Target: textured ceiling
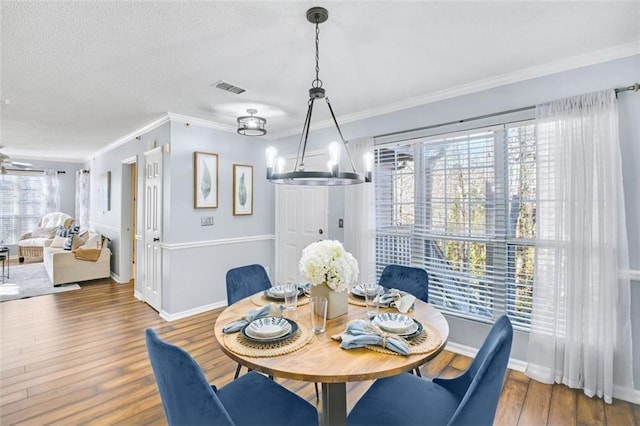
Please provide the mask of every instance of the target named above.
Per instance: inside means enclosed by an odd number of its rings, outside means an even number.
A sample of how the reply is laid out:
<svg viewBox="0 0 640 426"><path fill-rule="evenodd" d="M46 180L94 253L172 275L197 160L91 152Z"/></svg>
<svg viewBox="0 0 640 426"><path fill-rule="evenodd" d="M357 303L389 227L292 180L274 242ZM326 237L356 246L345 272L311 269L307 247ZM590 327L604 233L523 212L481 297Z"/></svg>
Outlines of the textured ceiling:
<svg viewBox="0 0 640 426"><path fill-rule="evenodd" d="M316 4L329 9L329 22L320 25L320 75L339 120L348 120L425 102L456 88L473 87L508 76L530 76L553 69L552 64L586 65L595 58L603 60L640 52L640 2L423 2L377 1L305 2L239 1L175 2L79 1L1 1L1 139L5 153L24 158L84 158L168 112L208 120L233 131L236 117L255 107L267 120L268 136L291 134L301 127L307 104L307 91L314 76L313 26L305 20L305 11ZM221 79L248 89L241 95L230 94L210 86ZM324 107L314 113L314 124L321 125L328 117Z"/></svg>

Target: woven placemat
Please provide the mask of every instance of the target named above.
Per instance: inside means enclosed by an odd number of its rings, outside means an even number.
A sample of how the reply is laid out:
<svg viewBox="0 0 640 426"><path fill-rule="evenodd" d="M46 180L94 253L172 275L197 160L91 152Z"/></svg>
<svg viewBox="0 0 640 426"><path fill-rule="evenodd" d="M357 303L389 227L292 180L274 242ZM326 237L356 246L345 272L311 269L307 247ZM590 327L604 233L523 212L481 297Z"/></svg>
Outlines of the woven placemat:
<svg viewBox="0 0 640 426"><path fill-rule="evenodd" d="M264 306L270 303L284 304L284 299L280 302L275 300L270 299L265 296L263 292L252 295L250 299L252 303L258 306ZM304 305L310 303L310 298L303 295L298 297L297 305Z"/></svg>
<svg viewBox="0 0 640 426"><path fill-rule="evenodd" d="M421 334L411 339L406 340L409 344L409 354L428 354L438 349L441 343L441 337L437 329L427 324L423 324L423 330ZM393 351L377 346L370 345L365 348L378 352L393 355L402 355Z"/></svg>
<svg viewBox="0 0 640 426"><path fill-rule="evenodd" d="M348 303L353 305L360 306L366 306L366 302L364 298L360 298L356 296L349 292L348 295L348 300L347 298Z"/></svg>
<svg viewBox="0 0 640 426"><path fill-rule="evenodd" d="M240 332L223 335L223 342L226 347L233 352L240 355L252 357L274 357L290 353L300 349L309 343L315 337L309 328L300 327L291 337L277 342L269 343L260 343L252 341L246 338Z"/></svg>

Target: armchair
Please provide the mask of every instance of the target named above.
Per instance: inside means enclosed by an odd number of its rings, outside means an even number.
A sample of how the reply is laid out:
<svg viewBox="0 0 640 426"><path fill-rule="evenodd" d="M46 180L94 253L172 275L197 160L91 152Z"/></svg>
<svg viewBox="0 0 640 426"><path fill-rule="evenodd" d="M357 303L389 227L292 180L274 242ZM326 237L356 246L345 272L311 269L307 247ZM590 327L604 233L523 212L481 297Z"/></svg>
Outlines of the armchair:
<svg viewBox="0 0 640 426"><path fill-rule="evenodd" d="M25 257L43 257L43 249L45 245L45 241L51 241L54 237L56 228L61 225L65 228L69 228L74 224L75 220L65 213L61 212L54 212L43 215L36 228L32 231L22 235L18 243L18 250L19 262L23 264Z"/></svg>

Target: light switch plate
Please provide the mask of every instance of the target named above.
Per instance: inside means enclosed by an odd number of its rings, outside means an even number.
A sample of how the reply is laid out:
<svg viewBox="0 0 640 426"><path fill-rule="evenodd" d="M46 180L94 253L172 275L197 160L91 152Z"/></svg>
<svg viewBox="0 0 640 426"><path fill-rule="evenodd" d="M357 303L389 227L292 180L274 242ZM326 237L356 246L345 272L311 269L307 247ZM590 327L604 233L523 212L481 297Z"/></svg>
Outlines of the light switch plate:
<svg viewBox="0 0 640 426"><path fill-rule="evenodd" d="M214 224L214 218L213 216L209 216L207 217L201 217L201 226L213 226Z"/></svg>

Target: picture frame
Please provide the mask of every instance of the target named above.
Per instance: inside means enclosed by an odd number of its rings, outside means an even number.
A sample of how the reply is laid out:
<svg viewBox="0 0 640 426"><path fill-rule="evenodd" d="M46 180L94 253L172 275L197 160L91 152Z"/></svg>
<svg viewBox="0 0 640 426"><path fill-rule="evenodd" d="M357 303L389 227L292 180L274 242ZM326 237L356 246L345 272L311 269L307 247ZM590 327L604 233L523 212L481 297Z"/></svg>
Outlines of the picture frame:
<svg viewBox="0 0 640 426"><path fill-rule="evenodd" d="M100 201L101 212L105 213L111 210L111 171L106 171L98 176L98 183L97 188L98 198Z"/></svg>
<svg viewBox="0 0 640 426"><path fill-rule="evenodd" d="M218 206L218 153L209 153L196 151L194 154L194 209L217 208Z"/></svg>
<svg viewBox="0 0 640 426"><path fill-rule="evenodd" d="M233 164L233 215L235 216L252 215L253 213L253 165Z"/></svg>

